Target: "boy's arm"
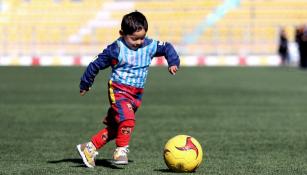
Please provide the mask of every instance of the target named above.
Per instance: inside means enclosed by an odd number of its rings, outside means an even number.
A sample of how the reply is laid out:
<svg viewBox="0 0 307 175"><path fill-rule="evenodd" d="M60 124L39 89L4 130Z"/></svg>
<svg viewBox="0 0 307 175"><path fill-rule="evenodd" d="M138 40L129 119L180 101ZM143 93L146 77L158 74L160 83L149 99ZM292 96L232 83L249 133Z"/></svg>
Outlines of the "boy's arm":
<svg viewBox="0 0 307 175"><path fill-rule="evenodd" d="M116 59L118 56L118 52L119 54L117 43L116 45L116 42L107 47L107 48L103 50L103 52L97 55L95 60L93 61L88 65L81 78L80 85L79 84L80 90L80 95L82 95L82 96L88 91L89 91L93 83L95 78L99 71L108 67L111 65L112 59Z"/></svg>
<svg viewBox="0 0 307 175"><path fill-rule="evenodd" d="M158 41L157 48L157 50L155 56L164 56L166 59L168 63L168 69L171 74L175 75L180 65L180 60L178 55L176 51L172 45L173 44L171 44L167 42L162 42Z"/></svg>

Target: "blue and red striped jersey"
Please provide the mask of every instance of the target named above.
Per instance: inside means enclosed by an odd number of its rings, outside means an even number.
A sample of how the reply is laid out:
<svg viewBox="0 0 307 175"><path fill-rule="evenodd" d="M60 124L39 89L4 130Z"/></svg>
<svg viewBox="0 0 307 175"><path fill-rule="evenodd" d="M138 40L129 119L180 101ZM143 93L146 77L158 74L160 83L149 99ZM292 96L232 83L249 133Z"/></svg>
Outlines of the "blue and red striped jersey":
<svg viewBox="0 0 307 175"><path fill-rule="evenodd" d="M80 87L81 90L86 90L91 87L98 72L111 66L112 70L110 77L111 81L139 88L144 88L148 72L148 68L151 62L154 57L163 56L165 57L167 61L169 66L175 65L179 67L180 62L179 57L173 46L167 42L162 42L147 38L145 38L144 44L139 48L137 50L133 50L129 48L122 37L121 37L114 42L105 49L104 49L102 53L98 54L94 60L89 64L81 78Z"/></svg>

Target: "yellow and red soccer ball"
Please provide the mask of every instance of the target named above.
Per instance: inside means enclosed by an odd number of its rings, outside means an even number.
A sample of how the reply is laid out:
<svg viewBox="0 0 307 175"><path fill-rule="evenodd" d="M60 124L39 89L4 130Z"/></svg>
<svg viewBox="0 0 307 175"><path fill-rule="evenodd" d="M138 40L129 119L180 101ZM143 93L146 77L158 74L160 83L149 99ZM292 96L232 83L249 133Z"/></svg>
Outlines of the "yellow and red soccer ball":
<svg viewBox="0 0 307 175"><path fill-rule="evenodd" d="M168 140L164 148L164 159L166 164L170 170L177 172L193 172L198 168L202 161L203 154L201 145L200 144L196 139L190 136L186 135L178 135Z"/></svg>

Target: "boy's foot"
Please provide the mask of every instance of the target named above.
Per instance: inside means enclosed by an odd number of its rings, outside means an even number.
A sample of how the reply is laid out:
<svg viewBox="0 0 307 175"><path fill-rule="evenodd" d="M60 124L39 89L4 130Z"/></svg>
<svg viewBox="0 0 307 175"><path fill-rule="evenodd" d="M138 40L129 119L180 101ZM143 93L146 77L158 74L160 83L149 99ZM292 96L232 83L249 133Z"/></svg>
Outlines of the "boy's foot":
<svg viewBox="0 0 307 175"><path fill-rule="evenodd" d="M76 146L79 154L82 158L84 163L87 167L91 168L95 167L95 158L98 154L98 152L97 152L95 147L92 142L86 142L88 143L80 144Z"/></svg>
<svg viewBox="0 0 307 175"><path fill-rule="evenodd" d="M128 146L124 146L126 147L117 147L115 151L114 150L113 159L114 159L113 162L114 164L119 165L127 165L128 163L128 158L127 153L129 153Z"/></svg>

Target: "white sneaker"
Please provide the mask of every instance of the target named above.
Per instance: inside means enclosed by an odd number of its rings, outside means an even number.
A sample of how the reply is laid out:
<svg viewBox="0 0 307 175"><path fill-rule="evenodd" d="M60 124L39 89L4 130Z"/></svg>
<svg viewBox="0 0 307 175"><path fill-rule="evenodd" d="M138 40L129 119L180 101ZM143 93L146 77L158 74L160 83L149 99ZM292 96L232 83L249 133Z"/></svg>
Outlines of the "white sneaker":
<svg viewBox="0 0 307 175"><path fill-rule="evenodd" d="M95 147L92 142L86 142L88 143L80 144L76 146L79 154L82 158L84 163L87 167L91 168L95 167L95 158L98 154L98 152L97 152Z"/></svg>
<svg viewBox="0 0 307 175"><path fill-rule="evenodd" d="M129 151L128 146L124 146L126 147L117 147L115 151L114 150L113 159L113 163L117 165L127 165L128 163L128 158L127 153L129 153Z"/></svg>

